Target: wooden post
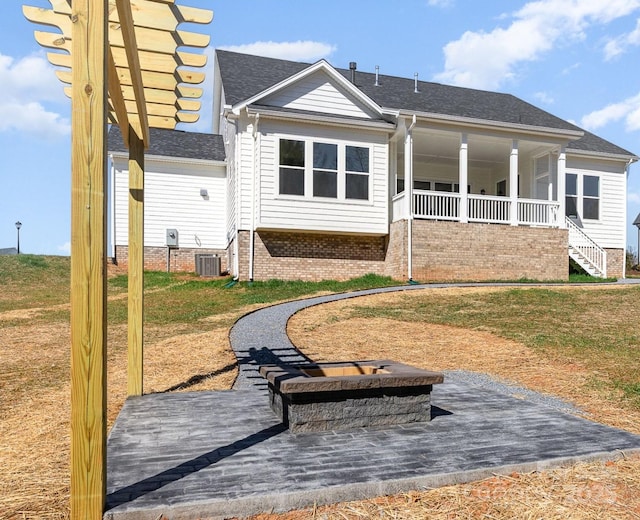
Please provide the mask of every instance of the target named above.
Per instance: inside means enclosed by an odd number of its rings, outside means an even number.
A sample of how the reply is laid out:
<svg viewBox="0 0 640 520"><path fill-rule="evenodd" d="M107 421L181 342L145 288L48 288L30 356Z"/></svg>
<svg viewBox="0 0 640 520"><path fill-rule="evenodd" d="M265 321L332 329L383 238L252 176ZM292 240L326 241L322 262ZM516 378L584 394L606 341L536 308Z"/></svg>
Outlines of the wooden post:
<svg viewBox="0 0 640 520"><path fill-rule="evenodd" d="M106 144L107 90L106 86L107 0L74 0L72 7L72 140L71 249L71 519L102 519L106 493L106 236Z"/></svg>
<svg viewBox="0 0 640 520"><path fill-rule="evenodd" d="M129 132L129 206L128 247L128 396L135 396L142 395L143 391L143 306L144 232L144 145L142 140L134 129L130 127Z"/></svg>

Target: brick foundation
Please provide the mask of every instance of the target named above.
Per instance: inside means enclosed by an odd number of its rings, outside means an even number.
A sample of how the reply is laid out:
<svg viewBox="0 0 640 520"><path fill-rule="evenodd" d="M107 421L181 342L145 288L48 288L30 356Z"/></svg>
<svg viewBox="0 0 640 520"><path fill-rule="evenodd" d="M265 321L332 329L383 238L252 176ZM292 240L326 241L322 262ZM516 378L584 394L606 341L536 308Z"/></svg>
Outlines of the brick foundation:
<svg viewBox="0 0 640 520"><path fill-rule="evenodd" d="M387 249L387 239L382 237L294 233L290 232L270 232L260 231L255 234L254 280L263 280L274 279L315 281L324 279L345 280L371 273L383 274ZM239 239L240 278L245 280L249 278L249 231L240 231Z"/></svg>
<svg viewBox="0 0 640 520"><path fill-rule="evenodd" d="M567 230L545 228L519 227L500 225L413 220L413 278L420 281L472 280L476 281L497 280L514 280L525 278L540 280L566 280L568 276Z"/></svg>
<svg viewBox="0 0 640 520"><path fill-rule="evenodd" d="M413 232L412 278L421 282L446 281L516 280L522 278L541 280L566 280L568 276L567 230L420 220L413 220ZM371 273L406 280L408 276L407 265L407 220L392 223L387 237L260 231L255 234L254 280L282 279L315 281L325 279L345 280ZM221 258L221 271L226 273L232 260L233 244L226 250L178 248L170 250L170 271L175 272L195 272L195 254L218 254ZM145 247L144 270L167 271L167 247ZM249 232L241 231L238 235L239 259L239 279L249 280ZM624 263L624 250L608 249L608 276L622 277ZM116 246L116 260L118 265L127 267L128 246Z"/></svg>
<svg viewBox="0 0 640 520"><path fill-rule="evenodd" d="M607 255L607 277L622 278L625 273L625 257L626 255L624 249L606 249Z"/></svg>
<svg viewBox="0 0 640 520"><path fill-rule="evenodd" d="M172 272L196 272L195 259L195 254L218 254L221 258L221 272L226 272L228 268L227 250L185 248L170 249L170 257L169 270ZM167 271L167 247L150 247L148 246L144 248L144 269L152 271ZM127 267L128 263L128 246L116 246L116 253L115 262L120 266Z"/></svg>
<svg viewBox="0 0 640 520"><path fill-rule="evenodd" d="M567 230L555 229L418 220L413 220L413 279L423 282L434 281L471 281L532 279L541 280L567 280L568 273ZM401 280L407 280L407 220L391 223L389 237L356 236L262 231L255 234L254 280L282 279L315 281L325 279L345 280L371 273L388 276ZM241 231L238 236L239 252L239 275L241 280L249 280L249 232Z"/></svg>

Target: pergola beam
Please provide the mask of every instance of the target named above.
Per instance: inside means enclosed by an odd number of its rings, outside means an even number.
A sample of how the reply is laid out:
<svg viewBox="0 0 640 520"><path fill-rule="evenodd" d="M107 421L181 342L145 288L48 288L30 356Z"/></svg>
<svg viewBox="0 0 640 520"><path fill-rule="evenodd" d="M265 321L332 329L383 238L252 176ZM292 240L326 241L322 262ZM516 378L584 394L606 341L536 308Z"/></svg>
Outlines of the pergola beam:
<svg viewBox="0 0 640 520"><path fill-rule="evenodd" d="M128 68L130 72L130 78L137 110L137 118L129 123L143 143L145 148L149 148L149 125L147 117L146 104L144 88L137 49L138 47L131 8L130 0L116 0L116 4L119 18L121 22L121 33L125 46Z"/></svg>

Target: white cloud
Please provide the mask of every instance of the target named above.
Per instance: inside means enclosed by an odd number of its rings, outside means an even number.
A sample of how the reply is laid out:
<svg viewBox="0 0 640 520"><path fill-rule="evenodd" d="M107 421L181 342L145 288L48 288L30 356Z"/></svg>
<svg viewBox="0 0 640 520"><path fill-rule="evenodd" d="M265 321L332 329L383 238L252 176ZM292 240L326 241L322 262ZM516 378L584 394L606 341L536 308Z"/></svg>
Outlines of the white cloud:
<svg viewBox="0 0 640 520"><path fill-rule="evenodd" d="M446 8L450 7L454 4L454 0L428 0L428 5L432 7L442 8Z"/></svg>
<svg viewBox="0 0 640 520"><path fill-rule="evenodd" d="M223 46L222 49L237 52L275 58L299 61L317 61L318 59L325 58L336 50L336 46L321 42L307 41L285 42L277 42L269 41L267 42L259 41L254 43L231 46Z"/></svg>
<svg viewBox="0 0 640 520"><path fill-rule="evenodd" d="M67 242L62 245L60 245L57 247L57 251L64 253L66 255L70 255L71 250L71 246L70 242Z"/></svg>
<svg viewBox="0 0 640 520"><path fill-rule="evenodd" d="M552 104L555 102L554 98L546 92L538 92L534 93L534 98L538 100L540 102L547 105Z"/></svg>
<svg viewBox="0 0 640 520"><path fill-rule="evenodd" d="M637 46L640 45L640 19L637 20L635 29L629 33L617 37L609 40L605 45L604 50L605 56L605 60L609 61L626 52L629 47Z"/></svg>
<svg viewBox="0 0 640 520"><path fill-rule="evenodd" d="M57 113L49 111L41 104L48 102L61 102L64 98L63 89L56 77L53 69L44 58L38 55L27 56L16 61L14 58L0 54L0 131L18 131L49 139L53 139L70 133L70 122Z"/></svg>
<svg viewBox="0 0 640 520"><path fill-rule="evenodd" d="M581 125L590 130L594 130L614 122L624 121L626 129L630 131L640 130L640 93L634 96L617 103L610 104L601 109L592 112L584 116L581 121Z"/></svg>
<svg viewBox="0 0 640 520"><path fill-rule="evenodd" d="M517 75L518 64L539 59L559 44L582 40L586 37L586 31L590 26L606 24L617 18L625 16L640 8L640 0L610 0L606 2L599 0L538 0L528 2L519 10L507 17L512 22L506 27L498 27L489 32L479 32L467 31L457 40L450 42L444 47L445 63L444 71L435 76L438 81L477 88L496 89Z"/></svg>
<svg viewBox="0 0 640 520"><path fill-rule="evenodd" d="M628 202L639 204L640 204L640 193L636 192L628 192L627 197Z"/></svg>
<svg viewBox="0 0 640 520"><path fill-rule="evenodd" d="M71 130L69 121L56 113L48 111L40 104L36 102L12 102L0 101L0 131L7 131L12 130L24 132L40 137L53 140L62 136L69 135Z"/></svg>

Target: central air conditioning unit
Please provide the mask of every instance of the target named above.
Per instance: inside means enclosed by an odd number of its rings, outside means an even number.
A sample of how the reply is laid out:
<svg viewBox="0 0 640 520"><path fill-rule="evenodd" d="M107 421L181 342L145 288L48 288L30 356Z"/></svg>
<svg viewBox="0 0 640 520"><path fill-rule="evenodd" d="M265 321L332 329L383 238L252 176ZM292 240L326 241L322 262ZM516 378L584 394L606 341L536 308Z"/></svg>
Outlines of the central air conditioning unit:
<svg viewBox="0 0 640 520"><path fill-rule="evenodd" d="M199 276L208 277L217 277L221 275L221 258L215 254L196 254L195 257L196 272Z"/></svg>

